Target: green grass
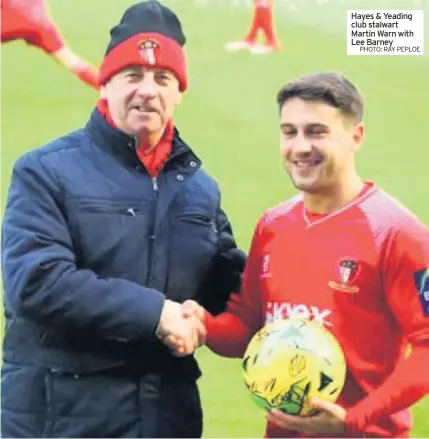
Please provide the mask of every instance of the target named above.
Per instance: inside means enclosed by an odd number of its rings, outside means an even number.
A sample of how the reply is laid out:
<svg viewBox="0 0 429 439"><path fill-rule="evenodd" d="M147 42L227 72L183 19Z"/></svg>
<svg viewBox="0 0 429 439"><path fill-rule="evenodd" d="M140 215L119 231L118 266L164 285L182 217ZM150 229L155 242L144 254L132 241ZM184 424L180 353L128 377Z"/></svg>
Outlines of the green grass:
<svg viewBox="0 0 429 439"><path fill-rule="evenodd" d="M233 10L222 6L219 0L209 1L206 7L196 6L194 0L169 1L181 16L188 35L188 46L190 86L176 120L183 136L203 160L206 168L216 176L222 186L224 205L233 223L239 244L246 249L257 218L263 210L292 195L293 191L280 165L278 149L279 133L275 95L279 87L292 78L304 73L325 70L342 71L359 86L365 96L367 137L358 159L359 170L364 177L375 181L414 211L425 223L429 224L428 129L429 64L428 57L378 56L346 57L344 32L345 7L335 0L318 5L316 0L278 1L278 26L284 50L280 53L259 57L224 52L223 45L226 41L239 38L248 26L250 9L237 7ZM42 53L19 42L2 45L2 127L1 134L2 206L5 198L12 164L18 155L84 124L97 98L96 94ZM198 353L205 374L201 381L202 395L205 412L205 437L262 437L264 425L263 414L252 404L242 385L238 361L218 358L205 349ZM81 55L98 64L108 41L108 31L131 0L50 0L52 11L70 45ZM429 437L429 398L414 407L415 422L414 437ZM409 1L382 1L379 8L409 6ZM354 9L369 6L376 9L377 3L352 1Z"/></svg>

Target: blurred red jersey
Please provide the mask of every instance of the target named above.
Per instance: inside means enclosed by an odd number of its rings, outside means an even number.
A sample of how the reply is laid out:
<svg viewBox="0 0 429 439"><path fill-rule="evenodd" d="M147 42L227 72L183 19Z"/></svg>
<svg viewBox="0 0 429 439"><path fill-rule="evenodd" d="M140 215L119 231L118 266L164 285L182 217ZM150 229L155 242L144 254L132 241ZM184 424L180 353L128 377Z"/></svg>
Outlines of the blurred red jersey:
<svg viewBox="0 0 429 439"><path fill-rule="evenodd" d="M62 37L55 25L44 0L1 0L1 43L21 39L32 45L36 46L48 53L53 53L60 49L65 45Z"/></svg>
<svg viewBox="0 0 429 439"><path fill-rule="evenodd" d="M348 437L402 437L407 437L411 426L411 418L407 408L429 391L429 230L406 209L373 184L369 183L356 200L334 213L323 216L311 215L306 212L302 198L298 197L268 211L259 221L253 240L244 276L241 294L233 296L228 305L228 311L216 317L206 314L207 344L214 351L224 356L241 357L250 339L258 329L275 319L299 316L323 323L338 339L346 357L348 369L346 383L338 403L347 409L349 427L354 433L346 433ZM295 432L285 431L274 425L268 425L267 437L302 437ZM407 341L414 345L411 355L405 359Z"/></svg>

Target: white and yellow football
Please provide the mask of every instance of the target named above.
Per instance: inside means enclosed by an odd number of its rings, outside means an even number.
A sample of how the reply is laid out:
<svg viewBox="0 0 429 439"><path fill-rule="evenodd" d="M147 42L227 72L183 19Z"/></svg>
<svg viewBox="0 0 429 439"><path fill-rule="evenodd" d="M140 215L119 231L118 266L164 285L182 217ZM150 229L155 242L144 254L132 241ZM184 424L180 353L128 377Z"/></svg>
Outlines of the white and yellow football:
<svg viewBox="0 0 429 439"><path fill-rule="evenodd" d="M256 404L266 410L276 408L289 414L305 416L311 411L310 401L314 396L332 402L336 401L343 388L346 374L346 364L342 349L335 337L320 323L297 318L285 319L279 319L267 325L257 332L250 342L244 355L242 363L245 384Z"/></svg>

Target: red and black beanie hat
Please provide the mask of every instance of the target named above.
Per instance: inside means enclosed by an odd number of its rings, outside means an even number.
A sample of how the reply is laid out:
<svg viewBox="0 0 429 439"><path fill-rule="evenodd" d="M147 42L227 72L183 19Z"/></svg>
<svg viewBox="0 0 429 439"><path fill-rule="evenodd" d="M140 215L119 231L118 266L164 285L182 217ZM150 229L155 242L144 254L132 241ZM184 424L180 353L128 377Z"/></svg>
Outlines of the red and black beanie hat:
<svg viewBox="0 0 429 439"><path fill-rule="evenodd" d="M187 89L187 78L186 57L183 49L186 39L180 21L173 11L161 4L156 0L150 0L134 4L126 10L119 24L113 27L110 32L111 40L106 50L104 59L100 67L99 80L100 85L104 85L111 77L127 66L139 65L162 68L173 72L178 79L181 92Z"/></svg>

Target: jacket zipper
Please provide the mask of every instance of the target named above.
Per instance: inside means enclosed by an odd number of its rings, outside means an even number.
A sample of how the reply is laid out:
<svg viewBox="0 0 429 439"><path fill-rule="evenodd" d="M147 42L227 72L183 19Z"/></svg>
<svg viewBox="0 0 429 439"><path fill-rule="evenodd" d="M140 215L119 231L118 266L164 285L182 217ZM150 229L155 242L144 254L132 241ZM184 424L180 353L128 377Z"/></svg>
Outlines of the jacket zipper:
<svg viewBox="0 0 429 439"><path fill-rule="evenodd" d="M158 184L157 177L152 177L152 182L153 190L156 194L159 190Z"/></svg>
<svg viewBox="0 0 429 439"><path fill-rule="evenodd" d="M155 231L156 221L158 206L158 200L159 188L158 181L157 177L152 177L151 182L152 180L152 185L153 191L155 195L155 208L153 218L152 216L151 232L148 239L148 269L146 281L146 286L149 287L150 285L152 273L153 263L153 259L152 255L154 247L155 241Z"/></svg>
<svg viewBox="0 0 429 439"><path fill-rule="evenodd" d="M155 212L152 219L151 229L151 233L148 239L148 270L146 278L146 286L150 287L151 280L153 267L153 260L152 256L155 242L155 229L157 217L158 203L159 186L157 177L151 177L153 191L155 195ZM188 152L190 148L184 148L178 151L177 151L169 157L166 163L167 164L177 157ZM135 144L138 141L134 138Z"/></svg>
<svg viewBox="0 0 429 439"><path fill-rule="evenodd" d="M152 255L154 246L155 237L156 215L157 217L158 200L159 186L157 177L151 177L152 184L152 188L155 196L155 208L153 218L152 216L151 230L150 234L148 238L148 269L146 279L146 286L149 287L150 285L152 273L153 263ZM135 150L138 144L138 140L136 136L133 136L133 149Z"/></svg>

